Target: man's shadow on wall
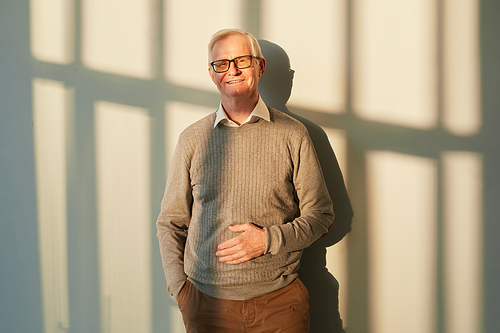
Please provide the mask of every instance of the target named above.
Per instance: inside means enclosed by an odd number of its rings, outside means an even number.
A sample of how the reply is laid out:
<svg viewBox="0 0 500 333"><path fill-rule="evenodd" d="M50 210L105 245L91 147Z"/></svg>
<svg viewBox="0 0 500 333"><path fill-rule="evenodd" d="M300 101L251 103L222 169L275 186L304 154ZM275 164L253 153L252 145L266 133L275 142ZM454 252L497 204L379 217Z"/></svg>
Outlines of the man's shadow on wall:
<svg viewBox="0 0 500 333"><path fill-rule="evenodd" d="M294 73L291 69L288 55L280 46L265 40L258 40L266 61L266 70L259 82L259 92L266 104L292 116L303 123L308 130L316 150L330 195L334 205L335 219L330 231L327 235L308 248L304 250L299 271L299 276L308 289L310 296L311 333L339 333L344 332L339 310L339 284L333 275L329 273L326 267L326 248L337 243L350 231L353 212L339 165L334 152L324 131L321 127L306 119L290 112L286 105L291 93Z"/></svg>

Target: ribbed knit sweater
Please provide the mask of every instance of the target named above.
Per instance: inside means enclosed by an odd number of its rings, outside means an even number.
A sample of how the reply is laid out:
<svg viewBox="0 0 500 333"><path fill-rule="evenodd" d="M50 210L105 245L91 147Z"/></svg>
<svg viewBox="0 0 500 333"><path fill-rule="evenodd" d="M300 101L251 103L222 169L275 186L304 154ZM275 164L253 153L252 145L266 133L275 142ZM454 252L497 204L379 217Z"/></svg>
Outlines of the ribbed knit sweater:
<svg viewBox="0 0 500 333"><path fill-rule="evenodd" d="M304 124L281 112L269 107L270 121L261 120L240 127L214 126L215 113L196 122L182 132L170 164L165 192L157 222L157 233L168 290L176 299L187 278L201 291L213 297L236 300L245 300L265 294L286 286L296 278L302 250L328 231L334 217L332 205L315 151ZM264 255L233 266L219 261L215 254L219 244L238 235L229 230L228 226L250 222L265 229L266 249Z"/></svg>

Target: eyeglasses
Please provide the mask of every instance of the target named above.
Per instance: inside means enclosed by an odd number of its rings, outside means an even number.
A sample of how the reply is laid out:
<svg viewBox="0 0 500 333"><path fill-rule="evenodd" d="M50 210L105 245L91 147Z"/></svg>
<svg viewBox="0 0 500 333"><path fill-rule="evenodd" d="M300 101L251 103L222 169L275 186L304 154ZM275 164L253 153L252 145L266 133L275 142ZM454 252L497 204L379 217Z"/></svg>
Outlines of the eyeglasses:
<svg viewBox="0 0 500 333"><path fill-rule="evenodd" d="M251 55L243 55L245 56L240 56L235 58L231 60L227 59L222 59L211 62L210 64L215 72L218 73L222 73L228 71L230 67L230 63L233 62L236 68L240 69L244 69L250 67L252 64L252 59L258 59L258 58Z"/></svg>

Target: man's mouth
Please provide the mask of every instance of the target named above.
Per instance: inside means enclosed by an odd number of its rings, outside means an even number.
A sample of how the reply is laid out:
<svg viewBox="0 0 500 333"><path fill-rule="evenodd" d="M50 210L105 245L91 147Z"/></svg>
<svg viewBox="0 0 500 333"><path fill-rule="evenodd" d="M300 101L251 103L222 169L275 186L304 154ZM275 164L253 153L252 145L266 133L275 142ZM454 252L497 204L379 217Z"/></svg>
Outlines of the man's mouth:
<svg viewBox="0 0 500 333"><path fill-rule="evenodd" d="M227 84L233 84L238 83L244 81L241 79L237 80L232 80L227 82Z"/></svg>

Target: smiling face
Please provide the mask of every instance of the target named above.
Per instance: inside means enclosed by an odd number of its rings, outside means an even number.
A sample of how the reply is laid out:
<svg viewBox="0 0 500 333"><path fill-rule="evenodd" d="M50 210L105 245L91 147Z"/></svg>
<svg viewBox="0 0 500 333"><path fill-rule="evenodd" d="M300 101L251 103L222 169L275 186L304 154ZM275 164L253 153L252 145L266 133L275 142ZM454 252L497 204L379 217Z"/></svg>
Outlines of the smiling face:
<svg viewBox="0 0 500 333"><path fill-rule="evenodd" d="M250 67L243 69L237 69L232 61L228 71L221 73L215 73L209 65L209 74L221 94L222 101L232 98L256 99L258 95L258 82L261 75L263 74L265 66L265 59L253 59ZM244 35L231 35L216 42L213 47L211 53L210 62L222 59L232 59L244 55L252 55L252 49L249 40Z"/></svg>

